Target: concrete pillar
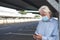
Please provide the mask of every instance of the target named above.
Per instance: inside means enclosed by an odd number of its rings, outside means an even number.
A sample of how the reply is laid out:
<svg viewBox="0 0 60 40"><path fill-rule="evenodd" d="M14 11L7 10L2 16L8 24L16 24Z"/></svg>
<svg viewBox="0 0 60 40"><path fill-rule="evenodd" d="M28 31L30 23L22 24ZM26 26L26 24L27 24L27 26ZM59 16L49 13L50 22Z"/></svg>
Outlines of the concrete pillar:
<svg viewBox="0 0 60 40"><path fill-rule="evenodd" d="M60 40L60 0L59 1L59 8L58 6L59 10L59 40Z"/></svg>
<svg viewBox="0 0 60 40"><path fill-rule="evenodd" d="M59 11L58 8L58 3L54 0L46 0L58 11Z"/></svg>

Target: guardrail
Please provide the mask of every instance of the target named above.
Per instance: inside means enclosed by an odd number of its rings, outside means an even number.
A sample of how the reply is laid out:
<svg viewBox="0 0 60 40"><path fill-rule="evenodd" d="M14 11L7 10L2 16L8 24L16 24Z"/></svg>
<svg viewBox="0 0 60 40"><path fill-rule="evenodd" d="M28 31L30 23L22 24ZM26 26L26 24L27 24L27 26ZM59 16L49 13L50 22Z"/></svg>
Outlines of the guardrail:
<svg viewBox="0 0 60 40"><path fill-rule="evenodd" d="M13 23L25 22L35 21L39 21L41 19L2 19L1 21L0 19L0 24L4 24Z"/></svg>

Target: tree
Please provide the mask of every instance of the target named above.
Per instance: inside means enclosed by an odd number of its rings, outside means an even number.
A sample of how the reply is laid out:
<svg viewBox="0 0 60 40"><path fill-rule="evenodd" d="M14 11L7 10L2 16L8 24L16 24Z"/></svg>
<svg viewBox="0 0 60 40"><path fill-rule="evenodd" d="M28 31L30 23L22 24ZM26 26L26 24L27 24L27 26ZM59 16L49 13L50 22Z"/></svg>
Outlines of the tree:
<svg viewBox="0 0 60 40"><path fill-rule="evenodd" d="M40 18L40 15L36 15L35 18Z"/></svg>
<svg viewBox="0 0 60 40"><path fill-rule="evenodd" d="M20 10L19 13L24 15L27 14L24 10Z"/></svg>

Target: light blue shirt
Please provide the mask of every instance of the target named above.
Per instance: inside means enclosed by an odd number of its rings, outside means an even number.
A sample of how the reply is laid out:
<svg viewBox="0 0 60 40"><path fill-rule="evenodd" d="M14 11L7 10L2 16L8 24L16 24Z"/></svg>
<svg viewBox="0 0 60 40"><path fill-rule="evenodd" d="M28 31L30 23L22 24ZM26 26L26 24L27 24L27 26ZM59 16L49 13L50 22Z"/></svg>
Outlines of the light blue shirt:
<svg viewBox="0 0 60 40"><path fill-rule="evenodd" d="M38 34L36 35L41 34L42 36L42 40L59 40L59 36L58 25L58 20L57 20L53 18L50 19L50 20L46 22L42 21L40 21L35 32L35 34Z"/></svg>

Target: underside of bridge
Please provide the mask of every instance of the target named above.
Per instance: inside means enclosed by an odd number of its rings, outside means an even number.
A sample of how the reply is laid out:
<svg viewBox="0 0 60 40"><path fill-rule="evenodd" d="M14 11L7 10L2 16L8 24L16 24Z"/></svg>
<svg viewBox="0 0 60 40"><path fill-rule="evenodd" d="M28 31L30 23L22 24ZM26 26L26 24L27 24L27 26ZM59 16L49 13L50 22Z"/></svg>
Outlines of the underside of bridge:
<svg viewBox="0 0 60 40"><path fill-rule="evenodd" d="M47 5L53 13L54 16L58 16L58 12L57 11L50 3L45 0L0 0L0 6L2 6L15 9L18 10L37 10L43 5ZM56 0L54 0L58 3L60 1Z"/></svg>

